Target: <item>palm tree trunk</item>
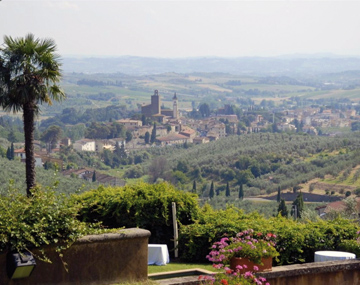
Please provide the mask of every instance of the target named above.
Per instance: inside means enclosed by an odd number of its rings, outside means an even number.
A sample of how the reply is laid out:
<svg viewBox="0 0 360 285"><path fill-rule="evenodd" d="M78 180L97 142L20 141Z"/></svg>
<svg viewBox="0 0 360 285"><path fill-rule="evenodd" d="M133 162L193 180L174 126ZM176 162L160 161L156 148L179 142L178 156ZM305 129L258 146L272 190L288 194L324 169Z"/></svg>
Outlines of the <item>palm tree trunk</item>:
<svg viewBox="0 0 360 285"><path fill-rule="evenodd" d="M26 192L28 197L32 196L31 189L35 187L35 174L36 176L35 168L34 145L33 147L34 135L35 126L34 128L35 105L35 102L31 101L23 104L23 120L24 126L25 144L26 166L26 181L27 187Z"/></svg>

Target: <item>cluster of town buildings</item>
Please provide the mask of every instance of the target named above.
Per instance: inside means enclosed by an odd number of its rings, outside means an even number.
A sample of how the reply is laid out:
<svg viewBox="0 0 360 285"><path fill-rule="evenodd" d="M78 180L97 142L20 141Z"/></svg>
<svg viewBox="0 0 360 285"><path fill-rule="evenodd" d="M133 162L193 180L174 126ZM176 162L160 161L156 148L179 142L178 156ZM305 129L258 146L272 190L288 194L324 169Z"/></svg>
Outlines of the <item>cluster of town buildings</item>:
<svg viewBox="0 0 360 285"><path fill-rule="evenodd" d="M293 132L297 131L297 127L294 123L295 119L301 126L301 131L307 133L314 135L318 135L318 128L340 127L338 128L349 127L354 120L360 120L360 116L356 115L356 110L350 109L345 111L328 109L323 110L320 108L313 108L309 107L304 109L288 110L282 111L282 121L277 123L276 126L279 131L288 131ZM258 132L264 129L268 129L270 124L274 124L274 121L265 121L262 115L257 115L255 119L248 128L247 132Z"/></svg>
<svg viewBox="0 0 360 285"><path fill-rule="evenodd" d="M156 89L151 97L151 104L141 106L141 112L143 116L157 122L156 131L156 145L162 146L169 145L189 143L200 144L205 143L228 136L227 130L231 130L232 133L238 133L238 119L237 115L226 115L226 110L229 106L219 109L216 115L200 119L193 119L186 117L180 115L178 100L176 93L174 94L172 108L162 108L161 97ZM344 111L327 109L313 108L312 107L300 109L283 111L282 120L276 123L277 129L281 131L296 131L297 126L293 123L295 119L300 124L303 131L317 136L319 127L349 127L354 118L358 120L355 110L348 110ZM116 145L120 146L124 145L126 149L140 149L150 147L144 140L146 133L152 134L154 125L143 125L142 120L122 119L116 122L125 126L125 128L132 133L132 140L126 143L124 138L118 138L102 140L96 139L82 139L72 143L69 139L63 139L62 144L66 146L72 145L74 149L78 151L101 152L105 149L114 150ZM240 132L259 132L263 129L267 129L275 122L266 120L261 115L256 115L254 121ZM227 125L227 129L224 121Z"/></svg>
<svg viewBox="0 0 360 285"><path fill-rule="evenodd" d="M162 108L161 99L157 89L151 97L151 104L141 106L141 112L143 116L157 122L156 129L156 145L160 146L189 143L200 144L206 143L224 137L228 135L226 131L230 129L234 133L238 132L238 120L237 115L226 115L227 106L219 110L216 115L200 119L192 119L180 115L178 104L178 100L176 92L172 99L173 103L172 109ZM301 123L302 131L317 135L319 127L348 127L356 118L356 114L355 110L347 110L345 111L315 108L308 108L283 111L282 121L276 124L278 130L285 131L296 131L294 120ZM61 141L62 145L67 146L72 145L74 149L78 151L101 152L107 149L112 151L118 146L123 146L127 149L140 149L152 146L149 144L145 144L145 139L146 133L151 134L155 125L143 125L142 120L124 119L116 121L120 124L124 125L128 131L132 132L132 140L126 143L125 138L118 138L102 140L94 139L82 139L72 143L68 138ZM266 120L260 115L256 115L254 120L243 132L258 132L263 129L267 129L275 122ZM56 163L61 167L62 161L51 157L46 153L36 152L36 166L42 166L46 161ZM92 172L90 169L82 169L73 174L79 177L89 180ZM17 149L14 154L22 159L26 157L23 149ZM118 185L118 181L114 181L110 184ZM71 170L67 175L71 175L71 172L76 170Z"/></svg>
<svg viewBox="0 0 360 285"><path fill-rule="evenodd" d="M188 119L180 116L178 106L178 100L176 92L173 97L173 109L167 109L161 108L161 99L156 89L154 93L151 97L151 104L141 106L141 113L146 117L158 123L156 127L156 144L162 146L167 145L189 143L205 143L226 136L225 124L220 121L221 117L237 124L237 119L236 115L220 115L216 117L208 118L201 120ZM154 126L150 125L143 126L142 120L122 119L115 122L125 126L127 130L131 131L132 135L132 140L126 144L126 149L133 149L151 147L146 145L144 140L146 133L152 134ZM99 152L105 149L114 149L116 144L125 144L124 139L95 140L87 139L83 139L73 143L73 148L79 151L94 151Z"/></svg>

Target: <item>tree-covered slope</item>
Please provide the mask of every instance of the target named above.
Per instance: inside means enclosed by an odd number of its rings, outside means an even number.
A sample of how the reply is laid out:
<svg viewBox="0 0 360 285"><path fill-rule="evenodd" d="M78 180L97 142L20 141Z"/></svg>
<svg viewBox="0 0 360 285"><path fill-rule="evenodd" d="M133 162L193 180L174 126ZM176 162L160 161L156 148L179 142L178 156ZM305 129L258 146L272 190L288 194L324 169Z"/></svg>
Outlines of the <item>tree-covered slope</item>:
<svg viewBox="0 0 360 285"><path fill-rule="evenodd" d="M149 173L153 174L153 169L159 169L159 156L166 165L165 169L169 169L173 172L165 171L161 173L157 172L158 177L153 178L173 179L174 183L182 184L186 183L190 184L194 180L200 184L197 191L207 191L203 184L209 184L210 181L215 181L221 192L225 192L224 184L230 182L232 186L243 184L247 186L247 191L251 190L253 194L268 193L275 192L280 187L286 189L308 181L316 177L323 178L327 173L336 176L342 171L360 164L360 154L358 150L360 146L359 134L351 134L344 136L333 137L313 136L301 134L269 133L256 133L240 136L232 136L213 142L188 148L171 147L161 148L154 148L149 150L153 158L148 164ZM181 175L179 171L186 176Z"/></svg>
<svg viewBox="0 0 360 285"><path fill-rule="evenodd" d="M64 177L61 173L56 172L53 170L45 170L40 167L36 167L36 175L37 185L41 185L43 187L49 187L54 188L56 192L68 194L80 192L94 188L95 186L88 182L82 179L74 178L68 178ZM0 194L6 194L9 189L16 189L23 190L25 195L26 184L25 183L25 164L17 160L11 161L6 158L0 157Z"/></svg>

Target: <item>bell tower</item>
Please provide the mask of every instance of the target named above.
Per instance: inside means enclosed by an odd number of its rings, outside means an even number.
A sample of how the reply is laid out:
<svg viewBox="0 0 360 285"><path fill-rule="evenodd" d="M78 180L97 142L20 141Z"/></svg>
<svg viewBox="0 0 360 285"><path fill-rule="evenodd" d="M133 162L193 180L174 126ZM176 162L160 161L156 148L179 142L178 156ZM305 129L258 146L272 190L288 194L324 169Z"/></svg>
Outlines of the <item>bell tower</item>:
<svg viewBox="0 0 360 285"><path fill-rule="evenodd" d="M176 94L176 93L175 91L173 98L173 117L174 119L178 119L179 115L178 108L178 100Z"/></svg>
<svg viewBox="0 0 360 285"><path fill-rule="evenodd" d="M160 97L158 93L158 90L155 90L154 93L155 94L151 96L151 114L160 114L161 112L161 102Z"/></svg>

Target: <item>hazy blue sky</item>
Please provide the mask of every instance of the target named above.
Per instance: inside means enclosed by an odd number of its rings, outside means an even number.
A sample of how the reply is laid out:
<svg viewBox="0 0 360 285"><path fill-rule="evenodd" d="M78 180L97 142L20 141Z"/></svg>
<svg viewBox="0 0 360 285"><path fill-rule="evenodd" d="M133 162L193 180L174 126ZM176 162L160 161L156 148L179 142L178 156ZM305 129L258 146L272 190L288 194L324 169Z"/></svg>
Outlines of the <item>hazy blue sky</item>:
<svg viewBox="0 0 360 285"><path fill-rule="evenodd" d="M223 56L230 57L253 56L269 56L299 53L332 53L342 55L360 55L360 1L238 1L106 1L96 0L90 1L22 0L1 0L0 5L0 44L4 35L22 36L30 32L39 37L51 37L57 42L59 52L62 56L71 55L93 55L114 56L127 55L163 57Z"/></svg>

